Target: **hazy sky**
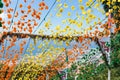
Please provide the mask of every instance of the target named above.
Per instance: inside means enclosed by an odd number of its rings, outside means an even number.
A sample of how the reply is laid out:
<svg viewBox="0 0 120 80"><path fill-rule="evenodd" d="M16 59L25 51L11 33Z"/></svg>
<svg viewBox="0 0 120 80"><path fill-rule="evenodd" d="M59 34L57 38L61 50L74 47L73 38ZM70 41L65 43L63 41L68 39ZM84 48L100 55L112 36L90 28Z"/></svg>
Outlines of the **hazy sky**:
<svg viewBox="0 0 120 80"><path fill-rule="evenodd" d="M80 0L60 0L60 2L56 2L56 3L50 11L46 18L38 29L38 32L41 28L41 30L45 31L45 34L50 34L51 29L52 30L55 31L55 27L59 24L62 29L65 28L68 24L73 30L74 33L74 30L79 31L77 32L82 31L84 32L84 29L89 27L91 24L93 27L94 23L94 22L98 22L98 18L100 18L100 20L104 19L105 18L104 9L103 11L101 4L99 7L95 8L96 5L99 5L97 1L98 1L100 0L96 0L96 2L91 6L93 7L89 8L86 6L86 2L89 0L83 0L83 2L81 3L77 2ZM83 17L86 18L88 13L86 13L86 15L81 12L80 7L82 4L85 8L85 9L87 8L86 12L91 9L92 11L92 15L93 13L96 17L96 19L92 20L91 19L91 23L87 24L83 18ZM27 0L27 3L22 2L25 0L19 0L17 8L16 12L17 11L19 12L19 16L16 18L14 18L13 22L18 21L22 15L20 12L21 9L19 8L19 4L23 4L23 6L22 10L27 10L27 5L30 4L32 0ZM69 25L69 23L68 22L64 23L63 22L69 18L75 20L73 19L77 18L76 14L81 17L77 19L78 22L82 22L83 23L82 27L79 28L74 25ZM50 8L53 4L56 1L54 0L44 0L45 2L49 7L49 9L48 10L40 11L42 12L41 19L39 20L35 20L39 23L43 20ZM32 8L37 9L35 10L39 11L38 6L38 4L43 0L33 0L36 1L32 4ZM17 0L12 0L11 4L10 4L9 8L13 8L14 9L17 2ZM45 27L44 23L49 21L51 24L49 30L45 28ZM2 16L5 21L8 21L7 16L6 17L7 13L5 12L2 14L0 14L1 18ZM60 8L63 8L63 12L61 13L61 17L58 17L56 16ZM19 50L19 43L23 40L19 40L16 42L16 46L11 49L16 49L18 48ZM27 18L28 19L32 19L32 18L29 14ZM64 4L66 4L69 6L66 8L64 8ZM75 7L75 10L71 10L72 5L73 6ZM4 6L3 10L9 9ZM92 47L96 47L97 46L93 43ZM68 13L71 13L71 16L68 16ZM59 6L62 5L61 7L57 8L57 6ZM11 25L7 25L7 24L5 25L9 27ZM0 28L0 31L2 31L2 28ZM29 42L33 44L33 41ZM103 13L99 11L102 10L103 12ZM90 0L92 1L91 3L95 0ZM26 44L25 47L23 48L26 48ZM34 29L35 30L37 27ZM13 14L12 12L11 14ZM94 31L93 29L92 31ZM8 43L7 45L9 45Z"/></svg>

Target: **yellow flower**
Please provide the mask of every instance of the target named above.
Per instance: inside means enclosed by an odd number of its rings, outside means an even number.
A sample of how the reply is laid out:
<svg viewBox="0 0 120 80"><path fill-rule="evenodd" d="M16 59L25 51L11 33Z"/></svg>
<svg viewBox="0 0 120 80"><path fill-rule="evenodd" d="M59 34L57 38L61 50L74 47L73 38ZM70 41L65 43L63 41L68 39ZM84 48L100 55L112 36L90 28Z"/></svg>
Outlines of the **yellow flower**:
<svg viewBox="0 0 120 80"><path fill-rule="evenodd" d="M89 14L88 17L92 19L95 19L97 17L92 14Z"/></svg>
<svg viewBox="0 0 120 80"><path fill-rule="evenodd" d="M94 8L97 8L101 5L97 3L98 4L95 4Z"/></svg>
<svg viewBox="0 0 120 80"><path fill-rule="evenodd" d="M90 19L86 18L86 22Z"/></svg>
<svg viewBox="0 0 120 80"><path fill-rule="evenodd" d="M57 0L57 2L60 2L60 0Z"/></svg>
<svg viewBox="0 0 120 80"><path fill-rule="evenodd" d="M80 28L82 26L82 22L80 22L76 25Z"/></svg>
<svg viewBox="0 0 120 80"><path fill-rule="evenodd" d="M94 22L94 25L98 24L96 23L98 22Z"/></svg>
<svg viewBox="0 0 120 80"><path fill-rule="evenodd" d="M84 10L84 6L80 6L80 9L83 10Z"/></svg>
<svg viewBox="0 0 120 80"><path fill-rule="evenodd" d="M116 2L116 0L113 0L113 2Z"/></svg>
<svg viewBox="0 0 120 80"><path fill-rule="evenodd" d="M63 15L61 13L57 13L56 15L57 17L61 17Z"/></svg>
<svg viewBox="0 0 120 80"><path fill-rule="evenodd" d="M110 6L110 2L109 0L106 4L109 6Z"/></svg>
<svg viewBox="0 0 120 80"><path fill-rule="evenodd" d="M61 4L58 4L57 6L58 8L62 6L62 2Z"/></svg>
<svg viewBox="0 0 120 80"><path fill-rule="evenodd" d="M77 0L80 2L82 2L82 0Z"/></svg>
<svg viewBox="0 0 120 80"><path fill-rule="evenodd" d="M74 20L72 20L72 23L75 24L77 22Z"/></svg>
<svg viewBox="0 0 120 80"><path fill-rule="evenodd" d="M59 12L62 13L63 12L63 8L60 8Z"/></svg>
<svg viewBox="0 0 120 80"><path fill-rule="evenodd" d="M104 0L100 1L102 2L106 1Z"/></svg>
<svg viewBox="0 0 120 80"><path fill-rule="evenodd" d="M71 14L72 13L68 12L68 16L71 16Z"/></svg>
<svg viewBox="0 0 120 80"><path fill-rule="evenodd" d="M65 2L64 4L64 8L68 8L68 6Z"/></svg>
<svg viewBox="0 0 120 80"><path fill-rule="evenodd" d="M93 15L91 14L88 15L89 18L93 18Z"/></svg>
<svg viewBox="0 0 120 80"><path fill-rule="evenodd" d="M76 15L79 20L80 18L80 16L77 12Z"/></svg>
<svg viewBox="0 0 120 80"><path fill-rule="evenodd" d="M100 21L100 18L98 18L98 21Z"/></svg>
<svg viewBox="0 0 120 80"><path fill-rule="evenodd" d="M91 13L91 9L87 10L87 13L90 14Z"/></svg>
<svg viewBox="0 0 120 80"><path fill-rule="evenodd" d="M90 6L90 3L88 2L86 2L86 6Z"/></svg>
<svg viewBox="0 0 120 80"><path fill-rule="evenodd" d="M38 47L38 48L42 48L42 44L41 43Z"/></svg>
<svg viewBox="0 0 120 80"><path fill-rule="evenodd" d="M63 28L62 32L66 32L65 28L64 30Z"/></svg>
<svg viewBox="0 0 120 80"><path fill-rule="evenodd" d="M85 11L81 11L83 12L81 13L85 15L87 13Z"/></svg>
<svg viewBox="0 0 120 80"><path fill-rule="evenodd" d="M75 6L71 6L71 9L74 10L75 10Z"/></svg>
<svg viewBox="0 0 120 80"><path fill-rule="evenodd" d="M20 80L22 80L21 76L19 79Z"/></svg>
<svg viewBox="0 0 120 80"><path fill-rule="evenodd" d="M113 9L117 9L117 6L113 6Z"/></svg>
<svg viewBox="0 0 120 80"><path fill-rule="evenodd" d="M69 18L68 21L70 23L72 23L72 19Z"/></svg>
<svg viewBox="0 0 120 80"><path fill-rule="evenodd" d="M66 22L66 20L62 20L62 23L65 24Z"/></svg>
<svg viewBox="0 0 120 80"><path fill-rule="evenodd" d="M86 17L82 16L82 20L84 20L84 18Z"/></svg>
<svg viewBox="0 0 120 80"><path fill-rule="evenodd" d="M56 28L56 30L60 30L60 25L57 25Z"/></svg>
<svg viewBox="0 0 120 80"><path fill-rule="evenodd" d="M87 30L92 30L92 29L91 25L88 29L87 27Z"/></svg>
<svg viewBox="0 0 120 80"><path fill-rule="evenodd" d="M69 29L71 27L67 26L66 25L66 29Z"/></svg>
<svg viewBox="0 0 120 80"><path fill-rule="evenodd" d="M92 2L94 0L89 0L87 1Z"/></svg>
<svg viewBox="0 0 120 80"><path fill-rule="evenodd" d="M107 16L110 14L107 12L106 15Z"/></svg>
<svg viewBox="0 0 120 80"><path fill-rule="evenodd" d="M44 24L46 28L50 28L48 27L52 24L49 22L45 22L45 24Z"/></svg>

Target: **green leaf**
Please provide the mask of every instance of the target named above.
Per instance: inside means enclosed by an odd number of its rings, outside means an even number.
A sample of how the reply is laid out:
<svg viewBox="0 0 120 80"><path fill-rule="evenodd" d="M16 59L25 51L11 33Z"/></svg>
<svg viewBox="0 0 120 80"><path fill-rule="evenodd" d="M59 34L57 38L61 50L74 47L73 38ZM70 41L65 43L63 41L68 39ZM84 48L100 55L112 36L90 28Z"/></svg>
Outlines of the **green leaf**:
<svg viewBox="0 0 120 80"><path fill-rule="evenodd" d="M0 15L2 12L2 10L0 10Z"/></svg>
<svg viewBox="0 0 120 80"><path fill-rule="evenodd" d="M0 21L0 27L2 27L2 23Z"/></svg>
<svg viewBox="0 0 120 80"><path fill-rule="evenodd" d="M3 8L3 4L4 3L0 2L0 8Z"/></svg>

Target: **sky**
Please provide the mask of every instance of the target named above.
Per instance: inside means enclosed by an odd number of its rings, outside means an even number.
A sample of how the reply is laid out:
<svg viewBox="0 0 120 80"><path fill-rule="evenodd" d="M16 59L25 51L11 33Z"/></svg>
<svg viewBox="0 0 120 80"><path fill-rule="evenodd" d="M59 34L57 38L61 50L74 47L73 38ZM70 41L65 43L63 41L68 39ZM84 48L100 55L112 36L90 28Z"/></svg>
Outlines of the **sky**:
<svg viewBox="0 0 120 80"><path fill-rule="evenodd" d="M74 30L75 29L76 31L80 31L90 26L90 25L93 26L93 24L96 21L97 22L98 20L97 19L100 18L101 21L103 19L105 18L104 12L102 13L99 11L101 9L101 10L103 10L101 5L98 8L94 8L98 3L97 1L99 1L99 0L96 0L95 3L92 6L91 8L89 8L86 6L86 3L87 1L91 1L90 5L92 2L94 2L94 0L83 0L82 3L79 2L79 0L57 0L57 1L50 11L49 10L45 10L40 12L42 12L41 19L40 20L37 20L38 23L41 23L41 25L39 26L39 28L36 27L36 28L34 28L34 30L39 29L35 32L37 34L39 32L39 30L42 30L45 31L45 34L50 34L51 33L51 30L55 31L55 27L59 25L61 27L61 29L63 29L68 25ZM92 22L88 24L85 22L85 20L83 20L83 17L86 18L87 15L88 13L86 15L82 14L82 11L80 10L80 6L83 5L85 7L85 10L86 8L88 9L86 10L87 13L87 10L92 10L92 14L96 16L96 19L92 20ZM74 20L76 17L78 22L82 22L83 24L82 27L76 27L75 25L73 25L72 24L70 25L68 22L65 21L70 18L70 19L73 19ZM23 7L22 10L27 10L27 5L31 3L31 0L28 0L27 3L24 3L24 0L18 0L18 5L16 11L20 12L21 9L19 8L19 4L23 4ZM42 0L35 0L33 4L31 4L32 6L35 9L38 11L40 11L38 10L38 5ZM50 9L51 6L53 5L54 2L55 2L55 0L44 0L47 5L49 6L49 9ZM17 2L17 0L12 0L11 4L10 5L9 8L13 8L14 9ZM46 22L50 22L51 24L48 30L48 29L45 27L45 24ZM3 16L3 17L5 20L8 20L6 14L8 14L5 12L3 14L0 15ZM14 21L18 21L20 19L20 16L22 16L22 14L19 14L19 16L17 18L14 18L13 23ZM59 9L61 9L61 8L63 9L63 12L61 14L58 13ZM71 10L71 6L74 6L75 7L75 10ZM64 8L64 4L67 4L68 7L67 8ZM29 14L27 19L31 19L31 16ZM68 16L68 13L71 13L71 16ZM7 8L4 6L4 8L3 9L6 10ZM47 12L49 11L49 14L46 16ZM76 13L80 18L77 18ZM44 18L46 19L41 23L42 20L43 20ZM61 17L58 17L56 15L59 15L59 16L61 15ZM60 5L62 5L61 7ZM58 7L59 5L60 7ZM12 12L11 14L13 14ZM45 16L47 17L45 18ZM65 22L64 24L63 22ZM8 27L10 26L8 25ZM0 30L2 30L2 28ZM58 2L58 1L60 1ZM98 10L98 9L100 9ZM58 7L58 8L57 7Z"/></svg>
<svg viewBox="0 0 120 80"><path fill-rule="evenodd" d="M23 4L22 10L28 11L27 10L27 5L30 4L31 4L32 8L36 9L37 11L42 12L41 19L39 20L35 20L39 23L37 24L41 24L38 28L38 26L35 27L33 31L36 30L38 30L34 33L31 34L39 34L40 29L41 30L45 32L43 33L48 35L53 33L51 31L55 32L59 32L55 29L57 27L55 26L60 26L60 29L64 29L66 26L70 26L71 30L72 28L70 35L74 36L73 32L77 31L78 33L81 32L85 33L86 31L85 29L89 28L89 26L93 26L93 28L95 28L94 23L100 21L105 18L105 13L103 9L102 10L102 6L99 2L99 0L94 1L95 0L82 0L83 1L81 3L78 1L81 1L81 0L58 0L57 1L53 7L51 6L54 4L55 0L44 0L44 1L49 7L49 9L47 10L40 11L38 5L42 0L34 0L34 2L32 5L31 2L33 0L27 0L27 3L24 3L24 0L18 0L18 4L17 7L16 11L18 11L19 15L18 17L13 19L13 22L17 22L16 21L20 20L20 16L24 15L20 13L21 8L20 10L19 5L19 4ZM77 25L71 24L67 21L70 19L74 20L75 18L78 23L82 23L82 26L80 27L75 26ZM17 1L17 0L12 0L12 1L9 7L5 7L5 5L3 9L6 10L9 8L12 8L14 9L16 5ZM4 13L0 15L3 19L3 20L8 21L7 14L5 10ZM87 12L91 11L92 11L91 14L93 14L96 18L92 20L92 19L87 18L87 17L89 13ZM19 39L16 43L16 47L15 45L12 49L19 49L19 43L24 39ZM86 2L88 1L92 2L90 3L89 3L90 5L93 1L94 2L94 4L90 7L92 8L88 8L86 5ZM82 12L82 10L80 10L80 6L84 6L85 10L85 12ZM45 23L50 23L49 28L47 28L45 27ZM34 41L30 39L30 43L28 46L30 47L30 45L31 44L35 43L34 42ZM33 19L29 14L26 20L31 19ZM88 25L85 20L86 18L90 21L91 21ZM27 45L27 44L23 47L25 48L24 51L24 52L28 53L25 50L27 46ZM91 46L91 47L95 47L97 46L93 43ZM69 29L65 34L63 33L64 36L67 33L69 33ZM73 10L71 9L72 5L75 9ZM63 10L60 14L59 11L61 9ZM2 27L1 29L0 27L0 32L3 31ZM41 40L40 42L39 40L37 44L40 44ZM4 24L9 27L11 26L6 24ZM67 4L67 6L66 7L63 5ZM69 13L72 15L68 16L68 14ZM29 39L26 39L28 43ZM34 51L34 53L37 53L37 51ZM9 43L9 41L7 44L8 47ZM91 32L95 30L94 29L92 30L91 31ZM76 34L74 35L78 35L80 34ZM13 14L13 13L14 12L10 13ZM86 11L86 14L83 13L85 13ZM103 23L105 22L104 20ZM48 12L49 10L49 14ZM46 16L46 18L44 17ZM41 22L42 20L42 24ZM42 42L41 44L43 44ZM44 19L45 18L45 21Z"/></svg>

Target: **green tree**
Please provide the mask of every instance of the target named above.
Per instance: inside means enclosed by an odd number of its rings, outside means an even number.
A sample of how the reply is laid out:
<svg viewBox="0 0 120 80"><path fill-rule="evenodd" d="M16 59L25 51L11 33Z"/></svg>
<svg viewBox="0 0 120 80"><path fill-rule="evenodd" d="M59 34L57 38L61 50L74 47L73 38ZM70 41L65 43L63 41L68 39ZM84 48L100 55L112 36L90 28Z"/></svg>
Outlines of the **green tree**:
<svg viewBox="0 0 120 80"><path fill-rule="evenodd" d="M2 8L3 8L3 4L1 0L0 1L0 8ZM0 21L0 27L2 27L2 23ZM2 10L0 9L0 15L2 12Z"/></svg>

